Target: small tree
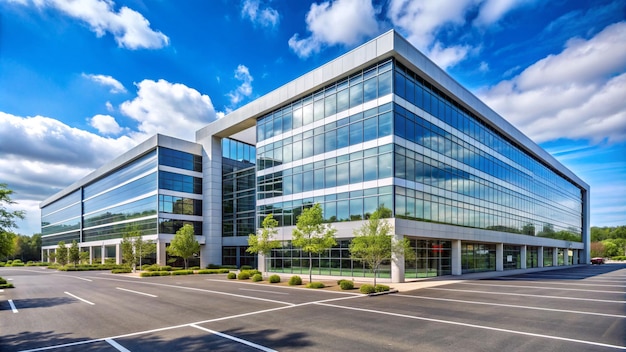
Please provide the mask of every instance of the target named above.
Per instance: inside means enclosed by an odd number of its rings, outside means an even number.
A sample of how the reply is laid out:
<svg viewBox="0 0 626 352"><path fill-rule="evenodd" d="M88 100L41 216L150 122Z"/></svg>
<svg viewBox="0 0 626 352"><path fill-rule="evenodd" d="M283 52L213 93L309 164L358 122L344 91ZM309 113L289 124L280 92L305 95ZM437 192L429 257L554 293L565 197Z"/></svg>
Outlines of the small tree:
<svg viewBox="0 0 626 352"><path fill-rule="evenodd" d="M296 227L293 231L292 245L309 254L309 282L312 282L312 258L313 254L320 254L336 245L335 235L336 231L332 226L323 223L322 209L319 203L309 208L305 209L297 219Z"/></svg>
<svg viewBox="0 0 626 352"><path fill-rule="evenodd" d="M354 231L355 236L350 243L349 248L352 259L361 260L367 264L374 274L374 284L375 286L380 266L386 260L393 260L397 257L408 259L414 258L414 253L411 249L409 240L405 238L394 243L392 240L393 233L393 229L390 223L383 218L391 217L391 210L381 205L361 227Z"/></svg>
<svg viewBox="0 0 626 352"><path fill-rule="evenodd" d="M167 249L168 253L175 256L182 257L184 261L185 270L188 266L188 258L192 257L196 253L200 250L200 245L195 238L193 225L186 224L178 230L175 235Z"/></svg>
<svg viewBox="0 0 626 352"><path fill-rule="evenodd" d="M265 261L264 271L266 274L268 266L267 263L273 249L280 248L281 245L279 241L274 239L277 233L276 227L278 226L278 221L273 218L273 214L268 214L262 222L262 228L257 230L258 235L250 234L248 240L249 247L245 250L249 253L260 254L264 255Z"/></svg>
<svg viewBox="0 0 626 352"><path fill-rule="evenodd" d="M64 241L60 241L59 243L58 241L58 247L56 251L56 256L57 262L61 265L66 265L68 261L68 250L66 246Z"/></svg>
<svg viewBox="0 0 626 352"><path fill-rule="evenodd" d="M133 272L136 272L136 265L142 266L142 259L156 252L156 244L152 241L143 241L140 230L136 227L131 227L127 231L123 236L121 244L122 254L123 260L131 266Z"/></svg>
<svg viewBox="0 0 626 352"><path fill-rule="evenodd" d="M17 204L10 197L13 192L5 183L0 183L0 257L4 258L4 257L8 258L8 256L13 254L15 247L14 243L16 235L11 232L11 229L17 228L16 219L23 219L25 214L24 211L10 211L6 209L5 205Z"/></svg>
<svg viewBox="0 0 626 352"><path fill-rule="evenodd" d="M84 264L88 264L88 262L90 258L90 253L86 251L80 251L79 258L80 256L80 263Z"/></svg>
<svg viewBox="0 0 626 352"><path fill-rule="evenodd" d="M56 261L56 256L57 258L56 252L50 252L48 258L48 262L51 263L55 263Z"/></svg>
<svg viewBox="0 0 626 352"><path fill-rule="evenodd" d="M80 250L78 244L75 240L73 240L68 252L68 256L69 262L74 264L74 268L76 266L80 260Z"/></svg>

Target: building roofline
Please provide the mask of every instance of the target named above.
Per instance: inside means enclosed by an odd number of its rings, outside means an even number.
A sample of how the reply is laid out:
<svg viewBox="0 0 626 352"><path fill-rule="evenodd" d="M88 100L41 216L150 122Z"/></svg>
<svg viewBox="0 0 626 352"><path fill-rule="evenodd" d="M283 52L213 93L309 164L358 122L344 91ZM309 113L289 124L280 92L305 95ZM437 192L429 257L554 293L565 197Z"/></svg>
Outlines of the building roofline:
<svg viewBox="0 0 626 352"><path fill-rule="evenodd" d="M213 135L223 138L256 125L256 119L275 109L316 91L330 82L341 79L378 61L393 57L406 66L419 73L433 85L450 96L496 130L516 143L520 147L555 171L587 191L589 190L589 185L528 137L474 95L417 49L398 33L392 29L323 65L293 80L200 129L196 133L196 142Z"/></svg>
<svg viewBox="0 0 626 352"><path fill-rule="evenodd" d="M159 134L155 134L128 151L112 160L60 191L41 202L39 206L42 208L58 200L112 172L130 162L144 155L158 146L167 147L178 150L182 150L202 156L202 146L193 142Z"/></svg>

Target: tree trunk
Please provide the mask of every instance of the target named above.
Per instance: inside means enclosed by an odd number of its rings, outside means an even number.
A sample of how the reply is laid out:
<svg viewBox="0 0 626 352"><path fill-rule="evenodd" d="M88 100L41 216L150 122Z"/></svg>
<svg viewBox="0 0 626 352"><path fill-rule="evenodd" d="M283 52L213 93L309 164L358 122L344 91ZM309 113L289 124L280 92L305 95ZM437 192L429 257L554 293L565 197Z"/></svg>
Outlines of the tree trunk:
<svg viewBox="0 0 626 352"><path fill-rule="evenodd" d="M374 286L376 286L377 273L378 269L377 271L378 268L376 266L376 269L375 267L373 271L374 275Z"/></svg>
<svg viewBox="0 0 626 352"><path fill-rule="evenodd" d="M312 282L312 253L309 253L309 283Z"/></svg>
<svg viewBox="0 0 626 352"><path fill-rule="evenodd" d="M186 271L188 266L187 263L187 258L184 259L184 265Z"/></svg>

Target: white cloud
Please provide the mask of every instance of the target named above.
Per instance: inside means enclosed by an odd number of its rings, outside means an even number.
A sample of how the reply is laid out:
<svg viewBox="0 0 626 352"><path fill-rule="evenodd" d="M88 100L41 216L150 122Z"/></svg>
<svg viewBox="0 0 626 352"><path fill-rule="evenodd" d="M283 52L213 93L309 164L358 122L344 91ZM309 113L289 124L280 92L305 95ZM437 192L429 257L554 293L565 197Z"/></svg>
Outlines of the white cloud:
<svg viewBox="0 0 626 352"><path fill-rule="evenodd" d="M268 7L261 8L261 0L245 0L242 4L241 16L244 18L249 18L252 23L260 25L264 27L274 27L278 24L280 20L280 16L278 12L274 9L268 6Z"/></svg>
<svg viewBox="0 0 626 352"><path fill-rule="evenodd" d="M90 119L90 125L95 128L101 133L107 135L114 135L118 134L124 130L119 126L115 118L109 115L104 115L98 114Z"/></svg>
<svg viewBox="0 0 626 352"><path fill-rule="evenodd" d="M109 101L108 100L105 104L105 108L106 106L107 111L112 112L114 111L114 108L111 102Z"/></svg>
<svg viewBox="0 0 626 352"><path fill-rule="evenodd" d="M122 113L137 121L139 133L147 137L157 133L163 133L175 137L195 141L195 131L216 119L216 113L209 96L201 94L196 90L188 87L183 84L171 83L162 79L155 81L146 79L136 85L138 89L137 97L131 101L127 101L121 104L120 109Z"/></svg>
<svg viewBox="0 0 626 352"><path fill-rule="evenodd" d="M130 49L138 49L142 48L155 49L169 45L169 38L159 31L155 31L150 28L150 22L140 13L123 5L118 12L114 11L115 3L111 0L32 0L33 4L41 8L46 7L53 8L62 12L68 16L86 22L91 30L99 37L104 36L107 32L113 35L118 46Z"/></svg>
<svg viewBox="0 0 626 352"><path fill-rule="evenodd" d="M376 19L376 12L370 0L336 0L312 4L306 16L307 29L312 33L309 37L301 39L296 32L289 40L289 47L299 56L305 58L319 51L325 45L354 45L365 37L377 34L379 30L379 25Z"/></svg>
<svg viewBox="0 0 626 352"><path fill-rule="evenodd" d="M242 82L237 88L236 90L232 91L228 94L232 106L239 104L244 98L251 96L252 92L252 87L251 82L253 81L253 77L250 75L249 70L245 65L239 65L235 71L235 78Z"/></svg>
<svg viewBox="0 0 626 352"><path fill-rule="evenodd" d="M110 93L116 94L117 93L125 93L126 89L121 82L110 76L105 75L101 75L87 74L83 73L82 76L95 82L101 85L110 87Z"/></svg>
<svg viewBox="0 0 626 352"><path fill-rule="evenodd" d="M471 12L478 11L477 17L472 24L476 26L487 26L496 23L512 10L522 4L531 2L526 0L449 0L427 1L399 0L390 0L387 15L393 26L405 35L410 42L438 65L444 69L454 66L465 59L472 51L472 47L466 44L458 43L445 43L437 36L442 32L452 30L458 30L464 27Z"/></svg>
<svg viewBox="0 0 626 352"><path fill-rule="evenodd" d="M624 96L626 87L626 22L620 22L607 27L591 39L585 40L577 38L569 40L561 53L549 56L530 66L512 79L503 81L478 93L481 99L532 138L539 142L561 138L600 140L606 138L617 141L626 140L626 100Z"/></svg>

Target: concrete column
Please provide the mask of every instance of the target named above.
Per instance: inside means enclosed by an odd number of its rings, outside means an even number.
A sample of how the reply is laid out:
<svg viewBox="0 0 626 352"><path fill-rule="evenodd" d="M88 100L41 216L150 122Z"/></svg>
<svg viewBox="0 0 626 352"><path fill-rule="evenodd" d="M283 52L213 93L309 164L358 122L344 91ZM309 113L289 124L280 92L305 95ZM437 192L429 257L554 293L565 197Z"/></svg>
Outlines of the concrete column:
<svg viewBox="0 0 626 352"><path fill-rule="evenodd" d="M90 246L88 247L89 251L89 264L93 264L93 251L94 247L92 246Z"/></svg>
<svg viewBox="0 0 626 352"><path fill-rule="evenodd" d="M209 135L198 138L197 142L203 144L203 219L202 234L205 239L205 245L201 246L200 260L202 268L210 264L215 264L220 265L222 262L222 161L221 138Z"/></svg>
<svg viewBox="0 0 626 352"><path fill-rule="evenodd" d="M496 271L503 271L504 263L503 244L504 243L497 243L496 246Z"/></svg>
<svg viewBox="0 0 626 352"><path fill-rule="evenodd" d="M574 251L573 249L573 263L574 265L579 264L579 250L575 249Z"/></svg>
<svg viewBox="0 0 626 352"><path fill-rule="evenodd" d="M564 264L565 266L569 266L570 265L569 262L569 250L570 249L566 248L564 250Z"/></svg>
<svg viewBox="0 0 626 352"><path fill-rule="evenodd" d="M106 254L106 248L104 244L102 244L101 249L101 264L105 264Z"/></svg>
<svg viewBox="0 0 626 352"><path fill-rule="evenodd" d="M156 245L156 257L157 265L161 266L165 266L166 264L166 243L160 240L157 240Z"/></svg>
<svg viewBox="0 0 626 352"><path fill-rule="evenodd" d="M558 248L553 248L553 266L558 266Z"/></svg>
<svg viewBox="0 0 626 352"><path fill-rule="evenodd" d="M258 270L263 273L267 271L266 264L266 257L262 254L258 254L258 259L257 257L258 263Z"/></svg>
<svg viewBox="0 0 626 352"><path fill-rule="evenodd" d="M543 263L543 246L539 246L538 249L538 254L537 259L538 263L538 267L541 268L544 266Z"/></svg>
<svg viewBox="0 0 626 352"><path fill-rule="evenodd" d="M452 275L462 275L462 267L461 244L461 240L453 240L452 242L451 253L451 269Z"/></svg>
<svg viewBox="0 0 626 352"><path fill-rule="evenodd" d="M526 245L522 245L520 249L520 256L521 264L520 268L523 269L527 269L527 247Z"/></svg>
<svg viewBox="0 0 626 352"><path fill-rule="evenodd" d="M121 243L120 245L119 243L115 245L115 249L116 255L115 260L116 258L116 264L118 265L122 264L122 258Z"/></svg>
<svg viewBox="0 0 626 352"><path fill-rule="evenodd" d="M394 283L400 283L405 282L405 259L404 254L400 254L392 253L391 268L391 281ZM392 247L404 238L404 235L398 234L394 234L391 239L392 243Z"/></svg>

